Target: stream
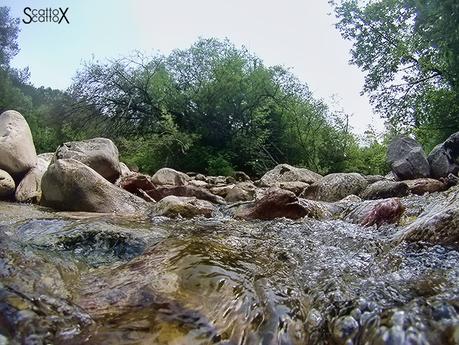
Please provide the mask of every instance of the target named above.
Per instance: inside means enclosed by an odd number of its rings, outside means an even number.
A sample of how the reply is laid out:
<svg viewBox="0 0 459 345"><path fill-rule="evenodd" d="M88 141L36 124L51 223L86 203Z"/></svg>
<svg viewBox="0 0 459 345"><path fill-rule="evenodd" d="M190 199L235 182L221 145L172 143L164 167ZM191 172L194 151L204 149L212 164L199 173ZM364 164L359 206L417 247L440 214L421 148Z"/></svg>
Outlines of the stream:
<svg viewBox="0 0 459 345"><path fill-rule="evenodd" d="M294 344L459 344L459 253L456 247L399 242L392 240L399 227L392 225L366 227L337 220L322 221L306 218L300 220L246 221L224 217L184 219L123 217L114 215L57 212L38 206L0 202L0 344Z"/></svg>

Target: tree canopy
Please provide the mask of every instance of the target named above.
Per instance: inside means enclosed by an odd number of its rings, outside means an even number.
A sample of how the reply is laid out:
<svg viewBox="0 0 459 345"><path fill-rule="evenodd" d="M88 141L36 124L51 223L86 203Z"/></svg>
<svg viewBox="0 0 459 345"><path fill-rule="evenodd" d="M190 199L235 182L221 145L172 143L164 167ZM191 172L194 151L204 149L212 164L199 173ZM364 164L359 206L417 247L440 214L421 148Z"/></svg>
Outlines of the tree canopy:
<svg viewBox="0 0 459 345"><path fill-rule="evenodd" d="M353 42L351 62L360 67L365 73L365 82L363 92L368 93L375 108L381 116L387 118L392 126L398 130L407 131L413 130L428 148L444 139L450 134L459 130L459 3L455 0L343 0L332 1L338 21L337 26L343 37Z"/></svg>
<svg viewBox="0 0 459 345"><path fill-rule="evenodd" d="M86 62L76 74L70 88L65 91L42 87L38 88L30 84L28 70L18 70L10 66L11 59L19 50L17 39L19 30L18 21L11 17L7 8L0 7L0 110L15 109L21 112L29 123L38 152L53 152L62 142L101 136L109 137L117 144L123 161L145 172L153 172L165 166L187 171L229 175L236 170L242 170L254 176L260 175L277 164L284 163L306 167L321 173L352 171L381 174L386 172L385 147L374 135L367 135L367 144L363 148L349 128L347 114L331 111L323 101L314 97L305 83L297 79L288 69L281 66L266 66L261 59L242 47L237 47L227 40L200 39L187 49L177 50L168 55L155 54L151 56L138 53L114 60Z"/></svg>
<svg viewBox="0 0 459 345"><path fill-rule="evenodd" d="M237 48L227 40L201 39L188 49L174 51L168 56L159 55L148 57L140 54L112 61L87 63L77 75L71 89L71 97L76 100L73 108L79 112L84 111L104 125L110 133L115 133L127 140L126 147L132 146L132 142L141 142L148 147L154 158L138 157L136 163L147 169L168 165L186 170L217 172L219 165L223 170L240 169L256 175L279 163L285 162L306 166L321 172L344 169L346 144L349 138L349 129L341 115L332 113L322 101L313 97L306 84L302 83L285 68L278 66L268 67L258 58L244 48Z"/></svg>

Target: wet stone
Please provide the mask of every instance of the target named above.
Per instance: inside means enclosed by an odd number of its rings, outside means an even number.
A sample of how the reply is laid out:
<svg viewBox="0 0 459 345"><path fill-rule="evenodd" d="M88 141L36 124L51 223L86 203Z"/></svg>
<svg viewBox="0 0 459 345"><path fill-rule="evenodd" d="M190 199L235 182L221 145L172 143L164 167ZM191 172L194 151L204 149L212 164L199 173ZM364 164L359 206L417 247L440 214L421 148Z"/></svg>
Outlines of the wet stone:
<svg viewBox="0 0 459 345"><path fill-rule="evenodd" d="M364 201L355 196L334 203L320 202L329 213L326 218L306 216L297 219L243 220L220 214L207 218L138 217L109 214L58 212L36 206L0 203L0 333L9 344L244 344L321 344L456 344L459 337L459 252L456 246L412 241L394 241L395 234L406 225L385 222L380 226L362 226L362 221L375 206L388 200ZM449 191L404 197L399 200L407 208L403 216L418 217L424 212L434 212L443 202L450 202L455 189ZM291 193L291 200L304 208L306 204ZM346 219L347 212L353 212L354 218Z"/></svg>

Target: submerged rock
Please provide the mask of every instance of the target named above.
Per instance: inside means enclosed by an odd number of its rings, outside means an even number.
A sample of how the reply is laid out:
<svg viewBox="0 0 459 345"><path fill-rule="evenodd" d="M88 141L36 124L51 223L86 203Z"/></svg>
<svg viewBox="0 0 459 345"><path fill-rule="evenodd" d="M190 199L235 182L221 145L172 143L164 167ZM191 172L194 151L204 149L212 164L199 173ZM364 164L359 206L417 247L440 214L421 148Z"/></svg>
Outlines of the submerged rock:
<svg viewBox="0 0 459 345"><path fill-rule="evenodd" d="M323 177L316 173L304 168L299 168L291 166L287 164L280 164L273 169L265 173L258 182L261 187L267 187L276 186L282 182L303 182L309 184L319 181Z"/></svg>
<svg viewBox="0 0 459 345"><path fill-rule="evenodd" d="M361 175L357 173L334 173L323 177L320 181L309 186L301 196L310 199L314 199L322 201L328 201L330 202L337 201L349 195L354 194L356 195L366 188L368 184L367 180Z"/></svg>
<svg viewBox="0 0 459 345"><path fill-rule="evenodd" d="M148 204L140 198L110 183L94 170L88 166L74 159L57 159L48 168L42 178L42 195L41 204L47 206L60 210L72 211L105 212L131 213L144 212L148 210Z"/></svg>
<svg viewBox="0 0 459 345"><path fill-rule="evenodd" d="M25 119L19 112L13 110L9 110L0 114L0 169L4 170L14 177L25 174L27 171L35 166L37 161L37 156L30 129Z"/></svg>
<svg viewBox="0 0 459 345"><path fill-rule="evenodd" d="M95 138L81 141L67 142L61 145L57 150L55 154L55 160L64 159L74 159L86 165L94 170L110 182L115 182L121 173L118 149L110 139L104 138Z"/></svg>

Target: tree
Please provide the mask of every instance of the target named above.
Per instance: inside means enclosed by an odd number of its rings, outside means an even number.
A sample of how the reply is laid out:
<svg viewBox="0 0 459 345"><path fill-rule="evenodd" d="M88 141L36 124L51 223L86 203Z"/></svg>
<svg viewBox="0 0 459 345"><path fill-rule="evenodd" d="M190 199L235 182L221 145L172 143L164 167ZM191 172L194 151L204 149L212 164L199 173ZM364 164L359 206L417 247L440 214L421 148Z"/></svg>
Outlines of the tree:
<svg viewBox="0 0 459 345"><path fill-rule="evenodd" d="M332 1L338 21L337 26L343 37L353 42L351 62L361 68L366 74L363 92L368 93L376 111L389 120L391 125L403 131L414 130L427 146L432 146L433 142L438 142L459 129L459 91L458 87L459 55L459 4L454 0L370 0L366 1L348 0Z"/></svg>
<svg viewBox="0 0 459 345"><path fill-rule="evenodd" d="M4 68L8 66L11 59L19 52L19 48L17 42L18 35L19 31L19 19L10 17L10 11L9 7L0 7L0 68L4 69Z"/></svg>
<svg viewBox="0 0 459 345"><path fill-rule="evenodd" d="M86 112L99 121L98 127L107 129L111 135L116 134L128 149L130 142L145 144L144 153L135 153L127 149L127 160L149 169L167 165L178 169L213 172L230 172L236 168L257 175L277 164L284 162L305 166L324 172L334 168L334 161L342 161L344 157L336 158L343 151L338 146L340 130L332 120L332 115L323 102L314 99L307 86L296 78L287 70L278 66L268 67L258 58L244 48L237 48L227 40L201 39L188 49L174 51L168 56L159 55L148 57L138 54L131 57L101 63L96 61L86 64L76 77L71 89L71 96L77 101L72 108L79 113Z"/></svg>

